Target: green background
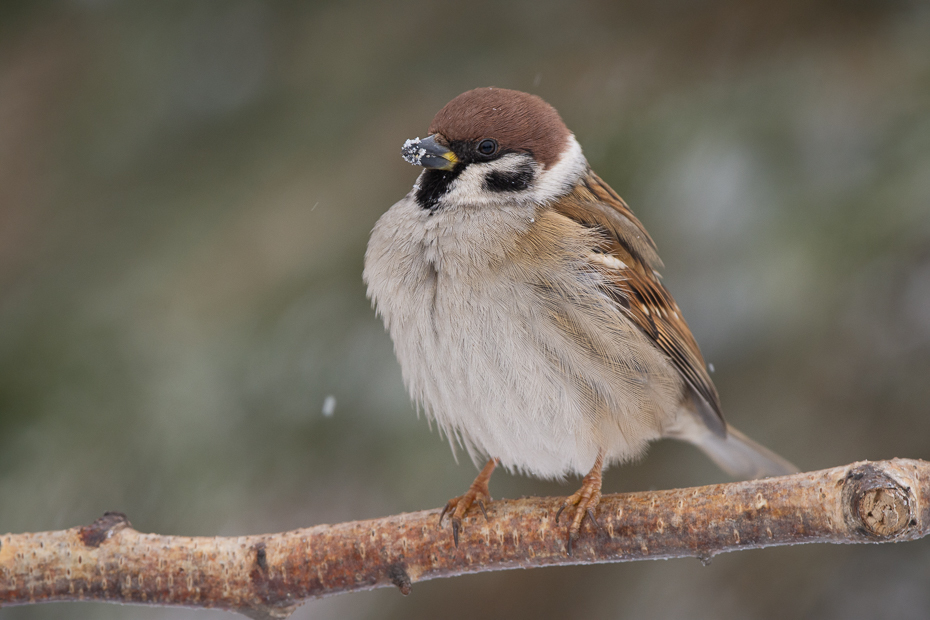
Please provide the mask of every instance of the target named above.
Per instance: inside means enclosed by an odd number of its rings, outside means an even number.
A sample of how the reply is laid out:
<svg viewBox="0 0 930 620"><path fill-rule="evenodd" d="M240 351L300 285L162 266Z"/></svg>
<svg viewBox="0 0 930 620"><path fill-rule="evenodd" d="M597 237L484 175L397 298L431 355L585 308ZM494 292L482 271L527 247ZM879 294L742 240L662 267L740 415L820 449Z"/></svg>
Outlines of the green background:
<svg viewBox="0 0 930 620"><path fill-rule="evenodd" d="M925 2L783 2L312 2L75 0L0 4L0 532L38 531L87 524L106 510L124 511L139 531L193 536L261 533L436 507L463 491L476 473L470 462L455 462L446 442L413 412L386 334L367 302L360 272L368 233L378 216L409 190L417 172L398 156L404 139L424 135L432 115L453 96L476 86L500 86L536 92L559 109L596 171L625 198L655 238L665 263L665 278L711 364L729 422L807 470L894 456L930 459L930 13ZM415 584L409 598L390 588L307 603L295 618L434 618L841 619L930 617L930 542L889 546L809 546L727 554L705 567L696 559L496 573ZM680 487L728 480L695 449L662 441L639 463L607 471L605 492ZM87 603L0 609L0 618L213 618L219 612L125 607ZM570 494L579 482L546 483L499 472L490 485L494 497ZM326 396L336 397L335 415L321 414Z"/></svg>

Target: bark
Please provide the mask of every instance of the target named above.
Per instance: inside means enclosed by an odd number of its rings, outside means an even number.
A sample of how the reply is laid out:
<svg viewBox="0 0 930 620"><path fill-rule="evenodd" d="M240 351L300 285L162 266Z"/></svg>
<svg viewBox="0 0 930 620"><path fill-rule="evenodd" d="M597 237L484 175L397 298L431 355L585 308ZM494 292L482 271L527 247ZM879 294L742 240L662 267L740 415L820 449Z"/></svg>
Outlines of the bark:
<svg viewBox="0 0 930 620"><path fill-rule="evenodd" d="M235 537L194 538L139 533L121 513L108 513L90 525L60 531L0 535L0 606L76 600L227 609L260 619L284 618L308 598L393 585L406 595L417 581L485 571L556 565L601 563L691 556L706 560L725 551L807 543L857 543L898 542L920 538L930 531L930 462L897 459L889 461L867 462L784 477L684 489L604 496L597 512L598 528L587 520L570 556L566 549L566 522L553 522L560 498L532 498L496 501L487 506L488 519L475 509L464 520L458 548L448 527L438 528L439 509L334 525L323 525L276 534Z"/></svg>

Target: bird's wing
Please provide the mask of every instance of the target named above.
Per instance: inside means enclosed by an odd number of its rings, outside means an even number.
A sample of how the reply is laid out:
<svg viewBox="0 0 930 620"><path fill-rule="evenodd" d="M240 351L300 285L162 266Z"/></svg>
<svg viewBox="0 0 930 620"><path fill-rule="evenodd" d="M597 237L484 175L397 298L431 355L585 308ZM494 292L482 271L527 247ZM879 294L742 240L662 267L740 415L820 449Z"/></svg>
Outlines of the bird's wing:
<svg viewBox="0 0 930 620"><path fill-rule="evenodd" d="M677 304L661 282L658 270L662 265L652 239L621 197L595 174L591 170L572 193L552 205L558 213L596 232L597 243L590 256L591 265L605 278L604 291L670 360L693 391L696 408L707 426L721 437L727 433L718 394L708 373L703 357Z"/></svg>

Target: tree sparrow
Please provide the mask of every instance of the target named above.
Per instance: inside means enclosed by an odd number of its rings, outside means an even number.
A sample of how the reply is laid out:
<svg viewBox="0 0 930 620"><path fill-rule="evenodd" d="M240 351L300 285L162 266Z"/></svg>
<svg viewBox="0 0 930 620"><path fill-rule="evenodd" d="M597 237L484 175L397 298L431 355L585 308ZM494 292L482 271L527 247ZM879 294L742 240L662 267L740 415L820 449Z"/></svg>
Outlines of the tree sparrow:
<svg viewBox="0 0 930 620"><path fill-rule="evenodd" d="M791 464L729 426L722 417L719 398L695 340L657 270L662 266L652 239L624 201L591 170L577 141L555 109L536 96L507 89L479 88L456 97L434 116L426 139L408 140L401 151L407 162L424 167L411 191L378 219L366 251L364 273L368 294L391 335L410 395L449 438L451 446L462 445L474 461L490 458L466 494L449 501L439 521L449 512L456 544L463 516L474 503L489 501L488 481L496 465L544 478L561 478L570 473L585 474L581 489L561 504L574 510L568 533L568 553L587 514L594 524L604 466L642 456L649 442L666 436L695 444L725 471L744 479L797 471Z"/></svg>

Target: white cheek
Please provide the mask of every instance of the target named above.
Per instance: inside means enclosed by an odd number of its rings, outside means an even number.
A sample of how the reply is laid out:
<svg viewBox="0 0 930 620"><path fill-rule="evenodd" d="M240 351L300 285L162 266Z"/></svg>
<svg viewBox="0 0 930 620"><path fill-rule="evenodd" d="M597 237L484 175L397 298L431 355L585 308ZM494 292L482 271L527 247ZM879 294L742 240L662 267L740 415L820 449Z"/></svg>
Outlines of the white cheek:
<svg viewBox="0 0 930 620"><path fill-rule="evenodd" d="M569 192L586 172L587 163L580 146L572 134L568 141L568 147L554 166L538 175L537 180L529 191L533 201L540 203L544 203L559 197Z"/></svg>
<svg viewBox="0 0 930 620"><path fill-rule="evenodd" d="M492 162L471 164L466 167L439 202L445 206L480 207L507 204L523 204L529 206L548 202L568 193L585 173L587 165L580 146L573 136L569 136L568 147L557 162L549 169L541 169L528 155L508 154ZM527 189L520 191L493 191L486 188L486 176L492 172L519 172L529 162L535 170L535 176Z"/></svg>
<svg viewBox="0 0 930 620"><path fill-rule="evenodd" d="M495 197L485 189L484 184L486 175L489 171L488 164L471 164L462 172L453 184L448 195L464 203L476 205L482 205L487 203Z"/></svg>
<svg viewBox="0 0 930 620"><path fill-rule="evenodd" d="M510 172L516 172L525 168L528 162L537 171L537 165L526 155L508 154L493 162L469 164L454 182L443 200L444 204L455 205L478 206L498 205L504 203L510 204L524 202L528 203L532 202L532 193L535 183L535 179L527 190L519 191L494 191L487 189L486 184L487 175L493 172L505 173Z"/></svg>

